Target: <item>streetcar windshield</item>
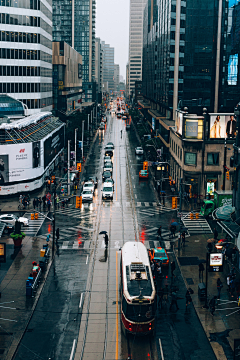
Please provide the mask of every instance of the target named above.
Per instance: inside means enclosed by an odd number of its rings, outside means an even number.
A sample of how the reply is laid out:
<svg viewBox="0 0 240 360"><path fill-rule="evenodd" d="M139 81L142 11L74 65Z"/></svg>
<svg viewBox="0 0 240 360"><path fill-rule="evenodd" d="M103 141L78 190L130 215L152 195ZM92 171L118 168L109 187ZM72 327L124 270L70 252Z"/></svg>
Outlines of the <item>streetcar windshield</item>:
<svg viewBox="0 0 240 360"><path fill-rule="evenodd" d="M122 308L123 312L128 320L134 322L146 322L150 321L154 318L155 314L154 302L153 304L143 304L145 305L137 304L128 304L123 296Z"/></svg>

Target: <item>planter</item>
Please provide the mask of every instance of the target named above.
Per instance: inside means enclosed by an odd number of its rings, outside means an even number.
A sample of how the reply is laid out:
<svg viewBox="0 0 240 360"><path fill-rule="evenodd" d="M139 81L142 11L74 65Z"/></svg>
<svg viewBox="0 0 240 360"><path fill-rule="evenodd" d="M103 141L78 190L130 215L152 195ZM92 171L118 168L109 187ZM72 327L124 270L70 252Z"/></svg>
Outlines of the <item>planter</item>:
<svg viewBox="0 0 240 360"><path fill-rule="evenodd" d="M14 247L21 247L23 238L25 237L25 234L22 232L21 234L17 234L11 233L10 236L13 240L14 244Z"/></svg>
<svg viewBox="0 0 240 360"><path fill-rule="evenodd" d="M13 239L14 245L14 247L21 247L22 243L22 238L16 238L18 239Z"/></svg>

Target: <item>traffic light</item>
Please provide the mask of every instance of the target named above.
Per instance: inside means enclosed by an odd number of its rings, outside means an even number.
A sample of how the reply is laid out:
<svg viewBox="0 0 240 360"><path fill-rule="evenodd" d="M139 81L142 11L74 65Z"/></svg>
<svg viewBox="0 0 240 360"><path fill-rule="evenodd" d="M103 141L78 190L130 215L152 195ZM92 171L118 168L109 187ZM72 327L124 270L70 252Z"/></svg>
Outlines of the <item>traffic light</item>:
<svg viewBox="0 0 240 360"><path fill-rule="evenodd" d="M229 180L230 179L229 172L228 170L226 173L226 179Z"/></svg>
<svg viewBox="0 0 240 360"><path fill-rule="evenodd" d="M76 208L81 208L82 206L82 196L76 196Z"/></svg>
<svg viewBox="0 0 240 360"><path fill-rule="evenodd" d="M169 180L169 184L171 187L172 184L172 180Z"/></svg>
<svg viewBox="0 0 240 360"><path fill-rule="evenodd" d="M143 164L143 170L148 170L148 161L144 161Z"/></svg>
<svg viewBox="0 0 240 360"><path fill-rule="evenodd" d="M81 171L81 163L77 163L77 169L80 173Z"/></svg>
<svg viewBox="0 0 240 360"><path fill-rule="evenodd" d="M176 209L177 207L177 197L172 197L172 209Z"/></svg>

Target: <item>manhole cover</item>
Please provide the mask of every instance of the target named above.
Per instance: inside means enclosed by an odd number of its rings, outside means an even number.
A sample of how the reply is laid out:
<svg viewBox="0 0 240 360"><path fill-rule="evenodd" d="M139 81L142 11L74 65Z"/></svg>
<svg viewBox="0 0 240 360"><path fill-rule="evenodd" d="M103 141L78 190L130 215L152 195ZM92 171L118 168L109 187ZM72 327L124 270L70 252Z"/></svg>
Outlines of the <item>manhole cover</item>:
<svg viewBox="0 0 240 360"><path fill-rule="evenodd" d="M199 258L197 257L179 257L178 259L181 266L197 265L199 264Z"/></svg>
<svg viewBox="0 0 240 360"><path fill-rule="evenodd" d="M193 285L194 283L193 279L191 278L186 278L186 280L188 284L189 285Z"/></svg>

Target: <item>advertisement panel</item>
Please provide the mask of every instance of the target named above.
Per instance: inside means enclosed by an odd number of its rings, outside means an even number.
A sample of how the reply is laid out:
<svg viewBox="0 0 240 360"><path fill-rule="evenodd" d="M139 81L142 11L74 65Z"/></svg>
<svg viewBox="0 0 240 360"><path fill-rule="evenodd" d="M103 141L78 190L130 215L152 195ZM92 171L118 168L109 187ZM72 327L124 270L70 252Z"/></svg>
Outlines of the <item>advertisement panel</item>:
<svg viewBox="0 0 240 360"><path fill-rule="evenodd" d="M188 117L184 117L184 124L185 134L185 138L189 138L202 139L203 137L203 117L192 116L186 116Z"/></svg>
<svg viewBox="0 0 240 360"><path fill-rule="evenodd" d="M46 139L44 141L44 170L48 165L57 155L64 147L64 126L63 126L58 130L56 131L50 136Z"/></svg>
<svg viewBox="0 0 240 360"><path fill-rule="evenodd" d="M223 138L221 139L228 138L235 138L236 136L236 120L234 116L234 114L210 114L210 132L209 136L211 139L218 138Z"/></svg>
<svg viewBox="0 0 240 360"><path fill-rule="evenodd" d="M210 253L210 263L209 272L222 272L223 268L223 254L221 253Z"/></svg>
<svg viewBox="0 0 240 360"><path fill-rule="evenodd" d="M183 119L183 114L182 112L176 111L176 122L175 120L176 131L178 134L182 135L182 131Z"/></svg>

